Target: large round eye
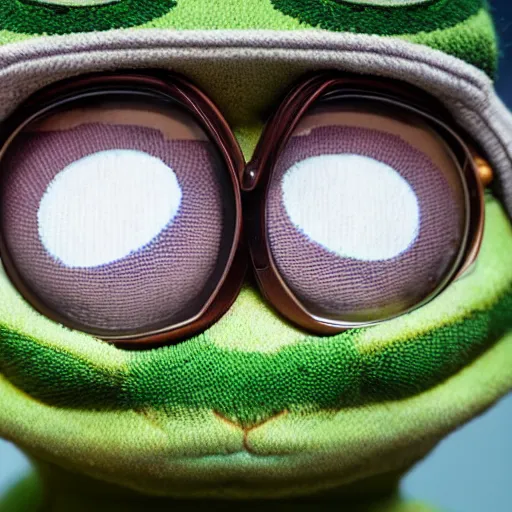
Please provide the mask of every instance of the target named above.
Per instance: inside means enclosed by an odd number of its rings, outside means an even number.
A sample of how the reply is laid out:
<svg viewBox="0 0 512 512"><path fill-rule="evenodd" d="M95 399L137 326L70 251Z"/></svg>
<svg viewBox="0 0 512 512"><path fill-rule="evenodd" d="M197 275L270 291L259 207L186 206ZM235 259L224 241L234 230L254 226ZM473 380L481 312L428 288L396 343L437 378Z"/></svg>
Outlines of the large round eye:
<svg viewBox="0 0 512 512"><path fill-rule="evenodd" d="M277 161L268 190L266 217L271 253L278 270L293 294L311 314L338 321L353 322L369 322L381 320L405 312L425 300L449 278L458 262L466 238L467 212L465 187L459 166L447 145L419 116L409 114L398 106L386 107L368 100L364 103L352 103L352 107L318 106L303 118Z"/></svg>
<svg viewBox="0 0 512 512"><path fill-rule="evenodd" d="M16 33L35 34L66 34L76 32L89 32L132 27L140 25L165 15L175 7L177 0L1 0L0 5L0 29L8 30Z"/></svg>
<svg viewBox="0 0 512 512"><path fill-rule="evenodd" d="M1 227L6 250L17 275L36 300L63 322L92 333L109 334L131 334L174 325L194 317L210 297L226 268L235 233L236 208L233 184L216 146L192 117L180 108L125 99L103 101L95 98L79 105L68 104L64 110L50 114L29 124L9 145L1 165Z"/></svg>

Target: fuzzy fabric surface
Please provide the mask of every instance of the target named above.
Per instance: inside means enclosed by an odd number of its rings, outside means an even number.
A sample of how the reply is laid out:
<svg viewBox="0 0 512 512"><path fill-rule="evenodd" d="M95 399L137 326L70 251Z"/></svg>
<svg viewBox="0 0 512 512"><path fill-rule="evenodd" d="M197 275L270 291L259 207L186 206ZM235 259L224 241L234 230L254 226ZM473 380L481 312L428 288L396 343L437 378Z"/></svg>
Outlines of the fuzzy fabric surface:
<svg viewBox="0 0 512 512"><path fill-rule="evenodd" d="M0 121L5 121L31 94L58 80L95 71L157 68L180 72L195 82L219 105L249 161L268 115L297 79L310 72L331 69L404 81L426 91L441 102L494 168L495 180L485 193L485 224L482 248L474 266L431 302L410 313L371 327L354 329L332 336L317 336L297 328L277 314L249 279L232 307L215 325L179 343L151 350L125 351L77 329L69 329L36 311L21 295L2 268L0 276L0 435L29 453L40 476L19 484L0 506L2 511L62 510L204 510L213 498L222 509L253 508L418 512L432 509L402 500L396 490L401 475L432 449L441 438L486 409L512 389L512 118L495 94L493 83L498 52L494 26L485 0L306 0L4 0L0 6ZM45 261L44 244L37 245L39 201L45 186L71 162L67 157L75 141L82 157L89 155L77 130L69 130L56 148L50 136L41 137L58 155L50 159L20 147L9 173L19 172L22 194L3 179L1 192L11 205L4 226L25 262L25 272L36 285L45 275L61 295L52 299L71 308L100 292L78 271L79 279L60 286L61 273L55 261ZM183 297L155 287L120 316L128 323L153 314L164 294L173 306ZM78 309L85 319L115 302L119 294ZM227 211L217 198L205 211L211 226ZM90 138L103 149L140 149L141 136L134 142L110 148L106 137ZM196 243L186 264L211 253ZM53 238L61 231L45 217ZM190 275L202 285L204 279L192 268ZM414 287L415 275L407 275L408 286ZM32 179L24 173L45 170ZM190 227L182 231L196 234L201 229ZM299 218L318 220L309 212ZM446 198L443 212L452 207Z"/></svg>
<svg viewBox="0 0 512 512"><path fill-rule="evenodd" d="M488 12L486 0L430 0L409 5L370 5L366 2L349 2L338 0L222 0L213 5L207 0L118 0L99 5L87 5L81 0L60 1L56 0L5 0L0 6L0 43L7 43L44 34L62 34L100 31L131 27L189 30L194 29L218 30L235 29L308 30L320 28L336 32L374 34L381 36L394 36L433 47L458 57L492 74L496 71L497 49L493 24Z"/></svg>

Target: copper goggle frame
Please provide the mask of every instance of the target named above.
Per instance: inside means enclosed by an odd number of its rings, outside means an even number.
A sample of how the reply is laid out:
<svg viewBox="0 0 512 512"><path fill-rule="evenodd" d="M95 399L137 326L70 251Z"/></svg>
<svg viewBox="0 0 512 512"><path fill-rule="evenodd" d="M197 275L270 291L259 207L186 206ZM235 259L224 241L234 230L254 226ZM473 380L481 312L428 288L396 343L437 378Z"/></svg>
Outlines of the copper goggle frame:
<svg viewBox="0 0 512 512"><path fill-rule="evenodd" d="M15 137L29 124L40 116L80 99L112 94L148 95L155 99L176 102L194 117L217 147L224 161L233 186L236 213L235 232L227 264L215 289L199 312L191 318L176 325L127 335L114 335L109 331L96 330L73 322L47 307L25 283L19 274L0 230L0 254L8 276L25 299L40 312L54 321L91 334L121 346L137 348L175 342L204 330L226 313L238 296L246 275L249 260L248 247L256 279L264 296L283 316L306 330L325 335L339 333L350 328L367 326L373 323L350 323L333 321L310 314L283 281L272 257L266 229L266 196L274 165L302 117L315 102L326 99L367 98L398 105L419 115L451 141L450 146L459 157L467 194L467 236L452 272L426 300L401 314L416 309L436 296L471 266L477 257L483 236L484 220L484 188L493 176L489 165L451 127L456 124L444 107L424 92L412 86L386 79L343 74L339 72L324 72L304 79L288 94L264 129L251 162L247 165L235 136L221 113L212 101L186 78L172 73L156 71L88 75L53 84L30 97L0 128L0 161Z"/></svg>

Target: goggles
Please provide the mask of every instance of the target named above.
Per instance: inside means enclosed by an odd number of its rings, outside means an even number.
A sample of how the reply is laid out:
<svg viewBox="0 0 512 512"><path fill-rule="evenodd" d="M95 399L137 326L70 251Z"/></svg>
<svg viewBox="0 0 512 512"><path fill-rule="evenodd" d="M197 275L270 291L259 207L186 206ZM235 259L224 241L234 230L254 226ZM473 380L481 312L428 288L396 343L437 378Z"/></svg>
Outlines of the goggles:
<svg viewBox="0 0 512 512"><path fill-rule="evenodd" d="M227 311L240 293L249 265L266 300L290 322L317 334L331 334L392 319L426 304L469 269L477 257L484 229L484 187L492 180L492 170L467 142L467 137L442 105L420 90L398 82L329 72L305 78L289 93L266 124L251 161L247 165L234 134L213 102L185 78L160 71L89 75L57 83L33 95L0 127L0 253L7 275L24 298L39 312L62 324L124 346L144 346L174 342L204 330Z"/></svg>

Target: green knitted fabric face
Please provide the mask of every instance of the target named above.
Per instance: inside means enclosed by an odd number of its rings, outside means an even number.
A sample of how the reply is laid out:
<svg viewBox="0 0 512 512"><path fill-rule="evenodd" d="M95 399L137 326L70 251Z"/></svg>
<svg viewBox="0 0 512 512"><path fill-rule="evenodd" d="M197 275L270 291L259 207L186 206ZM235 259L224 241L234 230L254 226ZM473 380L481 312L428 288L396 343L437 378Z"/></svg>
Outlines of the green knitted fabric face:
<svg viewBox="0 0 512 512"><path fill-rule="evenodd" d="M144 27L183 29L250 29L305 30L320 28L332 31L396 36L433 47L459 57L493 75L496 69L497 52L494 29L485 0L431 0L424 2L409 2L321 0L224 0L213 2L206 0L121 0L96 4L79 0L4 0L0 5L0 44L27 38L34 35L98 31L121 28Z"/></svg>
<svg viewBox="0 0 512 512"><path fill-rule="evenodd" d="M65 328L35 311L15 289L0 265L0 434L47 463L153 495L244 498L289 496L327 489L371 477L402 472L432 448L449 431L484 410L512 388L512 227L503 168L497 175L498 186L486 194L483 248L474 267L433 301L411 313L369 328L352 329L335 336L316 337L290 324L275 313L254 285L248 281L230 311L209 329L175 345L140 351L122 350L89 335ZM32 92L52 81L89 71L114 70L120 61L139 68L161 66L189 75L221 105L248 159L261 133L263 113L272 111L291 82L305 73L332 66L331 56L341 54L350 73L358 72L366 59L374 61L380 74L422 85L454 111L466 109L466 118L482 148L495 136L496 161L506 161L507 134L490 128L493 115L505 128L509 118L487 97L479 96L478 83L492 84L478 68L492 77L497 65L496 37L486 1L476 0L2 0L0 6L0 113L4 117ZM476 93L457 103L451 99L456 88ZM193 49L186 46L189 34L197 34ZM286 44L283 34L301 35ZM396 55L386 43L397 45ZM461 60L451 59L431 47Z"/></svg>
<svg viewBox="0 0 512 512"><path fill-rule="evenodd" d="M365 2L337 0L330 1L316 0L273 0L273 4L284 13L297 18L311 25L334 31L345 31L357 33L371 33L381 35L388 35L411 34L446 29L454 26L477 14L484 4L482 0L456 0L446 1L432 0L425 2L404 4L389 2Z"/></svg>
<svg viewBox="0 0 512 512"><path fill-rule="evenodd" d="M512 227L498 202L488 197L485 241L476 268L433 302L411 314L373 328L354 330L328 338L316 338L282 322L250 285L245 288L229 313L208 331L178 345L144 352L125 352L76 332L68 331L35 313L21 298L4 275L0 281L3 300L0 306L0 389L1 395L0 432L39 456L89 474L153 494L222 496L227 473L238 482L229 492L234 496L278 496L318 489L354 478L363 457L365 475L414 459L430 447L416 444L447 422L478 412L497 391L505 392L511 384L508 369L512 363L512 269L509 256L512 251ZM333 480L314 476L341 473Z"/></svg>
<svg viewBox="0 0 512 512"><path fill-rule="evenodd" d="M44 341L4 324L1 329L0 364L5 376L33 397L53 407L160 411L172 415L172 410L187 409L213 410L247 429L285 411L303 410L324 411L406 398L425 391L458 371L512 329L512 269L508 263L508 256L512 251L512 231L498 204L489 198L487 233L481 257L473 274L463 279L431 304L406 317L374 328L350 331L327 338L312 336L286 325L271 311L252 287L246 287L230 313L204 334L176 346L138 353L128 353L94 344L104 355L97 363L89 353L88 342L77 337L73 343L66 333L63 343L55 343L49 334ZM85 354L77 354L72 346L84 346ZM14 308L21 308L18 297L12 296ZM41 321L41 328L47 330L51 324ZM114 362L120 357L124 364Z"/></svg>
<svg viewBox="0 0 512 512"><path fill-rule="evenodd" d="M163 16L173 9L176 4L176 0L127 0L102 2L97 5L92 2L76 0L7 0L0 7L1 28L19 33L54 34L62 34L74 32L83 32L133 27Z"/></svg>

